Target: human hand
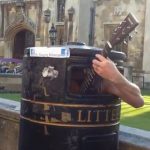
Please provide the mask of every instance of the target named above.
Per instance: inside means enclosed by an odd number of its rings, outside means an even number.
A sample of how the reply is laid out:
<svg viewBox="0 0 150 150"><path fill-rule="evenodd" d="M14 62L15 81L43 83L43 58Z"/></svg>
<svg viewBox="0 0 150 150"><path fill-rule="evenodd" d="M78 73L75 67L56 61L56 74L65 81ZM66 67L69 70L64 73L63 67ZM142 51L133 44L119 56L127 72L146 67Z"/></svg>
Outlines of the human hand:
<svg viewBox="0 0 150 150"><path fill-rule="evenodd" d="M141 94L141 92L139 88L136 84L134 84L126 79L119 71L113 62L108 58L103 57L102 55L96 54L96 58L92 60L93 66L93 68L96 73L103 78L104 78L103 83L103 92L107 92L116 95L126 102L132 106L137 108L143 106L144 104L144 100Z"/></svg>
<svg viewBox="0 0 150 150"><path fill-rule="evenodd" d="M114 82L121 74L118 70L115 64L108 58L106 58L99 54L96 54L95 57L97 58L93 59L92 63L93 63L92 65L94 70L97 74L103 78L109 80L107 81L111 81Z"/></svg>

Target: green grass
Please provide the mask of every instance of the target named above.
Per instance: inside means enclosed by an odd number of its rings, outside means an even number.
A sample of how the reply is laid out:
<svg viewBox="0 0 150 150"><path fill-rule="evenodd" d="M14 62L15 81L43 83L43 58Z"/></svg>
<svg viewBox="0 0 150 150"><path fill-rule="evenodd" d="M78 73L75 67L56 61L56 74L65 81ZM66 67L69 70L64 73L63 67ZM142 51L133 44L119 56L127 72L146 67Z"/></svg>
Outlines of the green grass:
<svg viewBox="0 0 150 150"><path fill-rule="evenodd" d="M11 99L9 100L20 101L21 99L21 94L19 93L0 93L0 98Z"/></svg>
<svg viewBox="0 0 150 150"><path fill-rule="evenodd" d="M145 105L143 107L139 108L134 108L127 104L123 102L122 101L121 117L121 121L120 119L121 124L128 126L137 128L150 131L150 90L145 90L141 92L144 97ZM9 99L17 101L20 101L21 97L21 94L19 93L0 93L0 97L3 98Z"/></svg>
<svg viewBox="0 0 150 150"><path fill-rule="evenodd" d="M134 108L127 104L123 102L122 101L121 117L121 124L126 125L128 126L137 128L150 131L150 89L149 91L144 90L143 92L142 90L142 94L144 98L145 105L143 107L139 108Z"/></svg>

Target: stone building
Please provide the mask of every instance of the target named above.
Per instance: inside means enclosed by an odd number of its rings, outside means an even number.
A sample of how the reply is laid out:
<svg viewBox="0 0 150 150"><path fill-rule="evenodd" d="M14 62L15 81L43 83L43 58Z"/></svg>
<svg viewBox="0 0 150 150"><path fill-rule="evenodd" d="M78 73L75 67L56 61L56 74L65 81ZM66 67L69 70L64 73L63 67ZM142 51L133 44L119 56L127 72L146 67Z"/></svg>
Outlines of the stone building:
<svg viewBox="0 0 150 150"><path fill-rule="evenodd" d="M120 24L129 13L133 13L139 22L137 29L136 27L137 32L130 33L135 37L130 41L126 40L125 44L121 43L113 48L123 51L127 54L126 71L127 76L131 81L134 77L135 82L141 86L149 87L150 79L150 72L149 61L150 51L149 47L150 35L149 29L150 25L150 18L148 14L150 14L150 0L117 0L113 1L109 0L0 0L0 57L7 57L22 58L24 51L25 47L34 46L51 46L49 31L53 23L57 31L56 44L60 45L65 42L70 41L80 41L84 42L88 45L93 45L97 47L104 47L107 40L110 40L112 32L116 26ZM129 75L134 71L135 73L133 77Z"/></svg>

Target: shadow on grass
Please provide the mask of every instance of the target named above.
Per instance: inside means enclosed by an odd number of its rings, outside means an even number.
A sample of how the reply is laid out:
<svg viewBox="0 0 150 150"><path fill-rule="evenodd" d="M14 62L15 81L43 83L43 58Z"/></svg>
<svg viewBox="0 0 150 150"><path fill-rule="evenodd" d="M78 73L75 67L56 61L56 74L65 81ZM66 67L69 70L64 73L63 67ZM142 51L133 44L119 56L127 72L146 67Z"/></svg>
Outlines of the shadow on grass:
<svg viewBox="0 0 150 150"><path fill-rule="evenodd" d="M150 131L150 111L146 111L148 112L144 112L140 114L132 116L125 116L121 117L121 124L136 128L142 129L145 130Z"/></svg>

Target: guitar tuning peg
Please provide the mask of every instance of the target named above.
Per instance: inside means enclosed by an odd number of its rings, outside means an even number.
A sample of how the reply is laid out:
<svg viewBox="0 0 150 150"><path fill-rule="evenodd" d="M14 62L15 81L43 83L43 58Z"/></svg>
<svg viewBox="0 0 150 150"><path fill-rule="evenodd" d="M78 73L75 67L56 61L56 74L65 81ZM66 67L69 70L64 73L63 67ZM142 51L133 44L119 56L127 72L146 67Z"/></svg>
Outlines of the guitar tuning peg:
<svg viewBox="0 0 150 150"><path fill-rule="evenodd" d="M132 40L132 37L134 36L130 35L129 35L128 39L131 40Z"/></svg>
<svg viewBox="0 0 150 150"><path fill-rule="evenodd" d="M134 32L136 35L138 33L136 29Z"/></svg>
<svg viewBox="0 0 150 150"><path fill-rule="evenodd" d="M122 42L126 45L127 45L127 41L125 40Z"/></svg>

